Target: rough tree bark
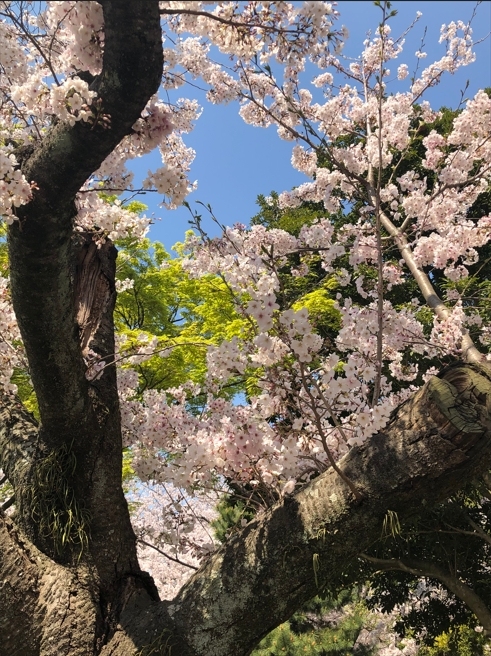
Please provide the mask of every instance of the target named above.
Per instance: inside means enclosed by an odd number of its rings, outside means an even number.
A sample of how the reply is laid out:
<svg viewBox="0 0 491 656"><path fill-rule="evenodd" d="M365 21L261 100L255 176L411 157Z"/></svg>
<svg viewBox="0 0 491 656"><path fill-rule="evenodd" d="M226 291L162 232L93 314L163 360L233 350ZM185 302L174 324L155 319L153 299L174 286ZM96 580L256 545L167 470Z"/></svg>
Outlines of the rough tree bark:
<svg viewBox="0 0 491 656"><path fill-rule="evenodd" d="M38 186L32 201L18 211L19 220L8 229L12 295L39 404L41 426L13 398L2 398L0 417L0 464L14 489L16 513L11 519L0 513L0 653L25 656L167 654L187 656L245 656L266 633L289 616L380 536L387 511L397 512L400 522L443 499L490 466L491 377L480 364L456 364L434 379L395 412L386 430L350 452L339 465L361 494L360 501L337 474L330 470L293 497L289 497L245 528L202 566L172 602L161 602L151 578L139 569L133 533L121 486L121 434L114 366L107 366L101 379L91 383L86 378L84 356L88 347L104 356L114 352L113 323L115 251L110 244L97 252L85 236L73 237L74 200L76 192L132 127L150 96L157 91L162 71L162 47L158 2L137 0L128 3L104 0L105 44L103 71L92 84L102 102L101 110L111 116L111 126L58 123L22 164L24 174Z"/></svg>

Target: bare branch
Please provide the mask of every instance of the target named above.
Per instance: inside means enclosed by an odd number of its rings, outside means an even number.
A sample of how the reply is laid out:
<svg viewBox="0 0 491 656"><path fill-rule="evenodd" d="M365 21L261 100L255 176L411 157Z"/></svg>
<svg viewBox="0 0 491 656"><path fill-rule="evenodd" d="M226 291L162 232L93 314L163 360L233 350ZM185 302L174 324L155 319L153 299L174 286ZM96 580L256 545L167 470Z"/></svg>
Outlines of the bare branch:
<svg viewBox="0 0 491 656"><path fill-rule="evenodd" d="M478 619L483 628L486 635L491 635L491 612L481 598L464 581L445 570L435 563L410 558L394 559L381 559L362 553L361 557L381 570L386 571L396 570L406 572L415 576L422 577L427 577L438 581L469 607Z"/></svg>
<svg viewBox="0 0 491 656"><path fill-rule="evenodd" d="M139 543L153 549L163 556L169 560L194 570L198 570L198 567L180 560L179 558L171 556L156 546L140 538L137 539Z"/></svg>

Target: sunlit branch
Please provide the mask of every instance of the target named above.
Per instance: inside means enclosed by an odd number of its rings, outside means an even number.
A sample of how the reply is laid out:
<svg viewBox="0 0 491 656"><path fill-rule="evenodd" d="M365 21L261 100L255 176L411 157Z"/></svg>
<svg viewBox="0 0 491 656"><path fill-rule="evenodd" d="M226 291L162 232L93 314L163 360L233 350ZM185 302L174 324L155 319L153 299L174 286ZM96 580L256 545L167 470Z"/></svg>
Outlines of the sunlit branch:
<svg viewBox="0 0 491 656"><path fill-rule="evenodd" d="M234 28L243 28L249 30L252 28L259 30L262 32L277 34L285 34L295 36L299 35L299 30L293 30L274 26L266 25L262 23L256 25L239 21L234 21L209 12L198 10L181 8L175 9L161 8L160 11L161 15L168 15L173 16L186 15L204 17Z"/></svg>

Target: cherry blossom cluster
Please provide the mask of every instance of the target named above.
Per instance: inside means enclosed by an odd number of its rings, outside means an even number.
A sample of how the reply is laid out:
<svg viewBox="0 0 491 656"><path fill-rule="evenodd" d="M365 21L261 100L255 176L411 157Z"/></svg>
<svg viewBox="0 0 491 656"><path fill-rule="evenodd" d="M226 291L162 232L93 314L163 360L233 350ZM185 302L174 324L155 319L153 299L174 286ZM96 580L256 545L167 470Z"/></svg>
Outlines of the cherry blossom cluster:
<svg viewBox="0 0 491 656"><path fill-rule="evenodd" d="M202 241L190 235L186 247L193 250L183 267L193 275L218 274L224 280L238 309L249 321L251 333L244 339L235 338L208 349L208 372L204 387L186 386L164 392L146 391L140 401L137 397L138 377L134 371L121 369L122 417L129 445L133 444L135 470L143 480L167 481L190 490L197 486L209 486L221 478L274 490L277 496L292 481L303 481L328 466L330 457L337 459L353 444L357 444L384 427L393 409L415 389L412 385L395 392L386 376L381 379L380 397L375 404L371 401L379 328L376 302L360 308L347 301L338 309L343 323L335 343L339 353L322 354L324 340L314 331L306 308L282 310L277 302L280 289L279 270L294 251L319 249L334 270L336 258L345 253L344 247L333 252L334 227L331 221L324 219L302 229L298 238L280 230L267 230L262 226L228 228L220 239ZM413 382L420 372L417 364L403 362L404 352L418 353L422 357L433 357L438 350L425 336L423 327L409 308L396 309L385 299L382 330L384 335L383 357L391 374L399 381ZM232 381L256 371L258 392L244 407L221 397L221 390ZM198 394L207 394L207 401L199 418L189 411L189 400ZM151 357L152 349L142 347L137 357ZM282 421L271 422L273 416L282 417ZM392 265L398 277L401 271Z"/></svg>
<svg viewBox="0 0 491 656"><path fill-rule="evenodd" d="M305 2L300 6L285 2L254 2L243 5L239 2L195 2L191 3L170 1L160 3L162 14L166 17L168 29L177 34L190 34L205 37L223 53L240 58L245 61L252 59L259 54L264 62L272 58L291 67L300 66L306 54L312 49L318 49L337 36L333 29L333 21L338 15L331 4L324 2Z"/></svg>
<svg viewBox="0 0 491 656"><path fill-rule="evenodd" d="M192 9L189 3L165 2L160 5L167 22L165 29L172 33L172 42L177 38L177 48L165 48L164 86L170 90L183 85L186 75L204 80L209 87L207 98L214 103L227 103L236 99L245 98L244 89L255 89L259 96L264 99L276 90L274 80L258 71L252 61L259 61L266 66L271 61L283 64L285 89L294 86L300 72L304 69L306 57L333 47L340 49L346 33L344 29L335 31L334 22L338 16L332 5L324 2L304 2L299 7L296 3L256 2L244 4L237 2L194 2ZM249 122L264 126L270 125L271 121L261 107L248 102L241 110L243 117ZM288 110L286 99L275 96L277 118L281 117L286 124L291 119L295 125L299 120ZM214 54L215 49L232 59L232 67L222 67ZM288 129L280 125L279 130L288 138ZM188 33L193 36L181 39L183 33Z"/></svg>
<svg viewBox="0 0 491 656"><path fill-rule="evenodd" d="M404 41L402 40L398 43L390 36L391 30L389 25L386 23L377 27L374 40L367 39L363 42L365 47L360 62L355 62L349 66L351 71L354 75L360 75L362 70L366 76L379 71L381 66L392 60L397 59L403 48Z"/></svg>
<svg viewBox="0 0 491 656"><path fill-rule="evenodd" d="M72 75L60 82L49 85L45 80L45 73L35 67L29 75L10 86L8 97L10 102L15 108L19 116L26 124L25 128L20 131L17 127L12 134L18 140L23 138L27 141L40 135L43 125L49 125L53 117L66 121L71 125L78 121L88 122L93 120L93 114L91 106L97 94L89 89L89 84L76 75Z"/></svg>
<svg viewBox="0 0 491 656"><path fill-rule="evenodd" d="M431 340L434 344L439 346L445 353L450 352L459 353L461 349L462 336L465 330L465 326L471 323L463 310L461 301L457 301L449 316L442 319L436 316L434 318L434 323L431 335Z"/></svg>
<svg viewBox="0 0 491 656"><path fill-rule="evenodd" d="M16 218L12 208L18 207L29 202L32 190L30 185L17 166L17 161L14 154L5 149L0 149L0 214L8 224L12 223Z"/></svg>
<svg viewBox="0 0 491 656"><path fill-rule="evenodd" d="M138 435L138 442L133 448L133 466L140 479L162 482L171 482L177 487L186 489L190 492L198 485L206 487L214 486L218 472L232 479L246 481L265 478L273 480L272 468L277 476L283 470L281 462L273 463L275 452L281 452L281 444L276 442L273 428L249 406L238 406L219 398L211 398L206 410L198 419L189 412L187 400L197 393L197 389L179 388L165 393L152 390L144 391L142 404L134 398L122 406L122 416L126 435Z"/></svg>
<svg viewBox="0 0 491 656"><path fill-rule="evenodd" d="M11 222L16 216L13 208L29 201L31 188L35 181L26 181L18 169L14 147L25 144L34 145L54 122L64 121L71 125L78 121L86 122L101 121L108 127L112 117L98 114L96 93L89 89L86 74L97 75L101 70L104 45L103 7L97 2L49 2L35 15L25 14L21 20L7 20L13 10L6 4L6 20L0 20L2 43L0 50L0 93L2 97L2 119L0 123L0 212ZM147 189L156 190L165 197L167 207L178 207L194 186L186 177L195 152L185 146L180 135L190 131L201 110L195 101L184 99L166 104L156 96L151 98L132 131L110 155L88 182L86 188L119 195L132 188L132 175L125 166L129 159L145 155L159 146L164 167L148 174L142 185ZM140 228L135 227L135 221L114 216L116 209L99 212L93 225L115 238L144 232L149 222L144 218ZM80 222L85 229L93 218L93 207L87 212L87 199L81 198L82 215ZM111 228L117 222L118 229Z"/></svg>
<svg viewBox="0 0 491 656"><path fill-rule="evenodd" d="M0 213L10 224L15 218L15 208L29 201L36 181L26 180L20 171L16 148L25 145L31 145L41 138L47 129L55 121L63 120L72 125L77 121L93 121L92 105L96 95L89 87L87 82L78 77L77 70L87 70L87 58L93 62L91 67L96 73L100 66L102 30L102 7L96 2L62 2L57 3L46 3L46 11L41 11L36 15L26 13L16 20L8 20L13 9L8 2L4 6L6 19L0 20L0 92L2 109L0 120ZM75 50L84 55L85 62L77 58ZM93 58L100 60L97 65Z"/></svg>
<svg viewBox="0 0 491 656"><path fill-rule="evenodd" d="M472 28L468 25L459 20L458 23L453 22L448 25L442 25L440 39L440 43L445 42L447 47L446 53L439 61L435 62L425 69L423 71L419 79L415 81L412 87L412 92L416 97L420 95L429 87L438 84L441 78L444 73L453 73L462 66L466 66L475 61L475 55L472 50ZM426 53L419 53L419 57L425 57ZM460 37L458 32L462 32Z"/></svg>
<svg viewBox="0 0 491 656"><path fill-rule="evenodd" d="M130 503L134 503L136 508L132 516L132 522L137 536L139 557L142 568L153 576L162 599L171 599L181 587L193 570L198 568L202 559L213 550L215 543L211 522L218 516L215 509L218 499L217 493L211 492L191 497L170 484L164 485L151 485L133 482L128 496Z"/></svg>
<svg viewBox="0 0 491 656"><path fill-rule="evenodd" d="M2 69L6 76L12 76L13 79L23 78L27 73L27 63L23 49L17 38L17 35L14 27L12 24L2 20L0 23L0 60ZM2 85L6 85L6 80L2 80Z"/></svg>
<svg viewBox="0 0 491 656"><path fill-rule="evenodd" d="M78 210L76 218L76 230L92 232L94 239L100 244L107 238L113 241L127 236L131 236L137 239L142 239L147 233L151 221L146 216L142 217L121 207L121 201L117 200L113 203L105 202L96 191L87 191L79 194L77 200Z"/></svg>
<svg viewBox="0 0 491 656"><path fill-rule="evenodd" d="M147 154L159 147L165 166L153 173L149 171L147 178L143 182L144 188L156 190L169 199L167 206L176 207L181 204L185 197L193 188L186 177L194 157L194 150L185 147L181 134L192 130L194 120L199 117L200 109L196 102L183 100L171 107L154 96L150 99L141 117L134 125L131 134L125 137L106 159L94 175L94 179L98 184L98 188L107 189L112 193L118 194L133 187L133 174L126 167L126 161Z"/></svg>
<svg viewBox="0 0 491 656"><path fill-rule="evenodd" d="M116 280L115 285L117 293L121 293L128 290L133 288L134 286L134 280L129 278L127 278L123 280Z"/></svg>
<svg viewBox="0 0 491 656"><path fill-rule="evenodd" d="M17 389L16 385L11 382L12 377L15 369L25 367L25 357L22 345L20 333L14 312L11 303L9 285L8 279L0 276L0 387L4 392L11 393L16 393Z"/></svg>
<svg viewBox="0 0 491 656"><path fill-rule="evenodd" d="M104 27L102 7L99 3L84 0L76 2L69 1L55 2L47 2L47 12L39 16L38 27L46 29L48 33L56 37L56 63L60 70L88 71L94 75L100 72L102 65L102 57L104 41Z"/></svg>
<svg viewBox="0 0 491 656"><path fill-rule="evenodd" d="M95 91L90 91L86 82L76 76L66 80L58 86L53 85L50 95L50 112L56 115L59 119L67 121L70 125L74 125L76 121L88 121L93 120L93 114L90 108L92 101L97 95Z"/></svg>

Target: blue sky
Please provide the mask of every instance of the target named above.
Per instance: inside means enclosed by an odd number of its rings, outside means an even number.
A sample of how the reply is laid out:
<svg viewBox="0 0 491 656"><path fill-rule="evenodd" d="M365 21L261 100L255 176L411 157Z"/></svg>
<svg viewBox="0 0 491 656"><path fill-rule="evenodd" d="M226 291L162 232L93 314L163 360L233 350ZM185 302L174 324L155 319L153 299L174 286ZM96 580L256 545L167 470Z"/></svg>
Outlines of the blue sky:
<svg viewBox="0 0 491 656"><path fill-rule="evenodd" d="M188 197L188 202L197 210L196 200L210 204L221 223L228 225L238 222L247 223L257 211L256 198L259 193L267 195L273 190L281 192L306 181L306 177L293 169L290 163L292 143L280 140L273 127L266 129L255 128L244 123L238 114L238 103L218 107L207 103L203 94L191 86L179 89L179 97L196 98L204 108L193 132L185 136L185 143L196 150L196 158L191 169L191 180L198 180L198 189ZM407 37L404 51L400 57L400 63L407 63L411 72L416 62L415 51L419 50L425 27L427 27L424 51L429 54L421 63L423 67L442 56L444 46L437 44L442 23L460 20L468 22L477 3L469 1L400 1L392 3L398 14L391 22L393 36L397 37L408 27L419 10L423 14L415 28ZM426 97L435 108L445 105L451 107L457 106L468 79L470 84L465 97L472 96L478 89L491 86L491 40L489 36L484 42L476 46L477 61L470 66L462 68L455 76L449 76ZM337 7L341 14L339 23L347 26L350 35L342 54L354 57L360 53L368 31L376 28L380 20L380 11L369 1L341 0ZM187 209L168 210L158 206L162 199L155 193L149 193L139 199L150 207L146 213L160 219L151 228L149 238L163 242L168 249L177 241L182 240L190 216ZM491 1L487 0L477 7L477 16L473 23L475 41L484 38L491 30ZM160 157L157 153L137 161L131 166L136 174L135 184L145 176L149 168L161 166ZM211 234L217 234L217 228L209 222L204 223ZM310 77L320 73L319 69L312 67Z"/></svg>

